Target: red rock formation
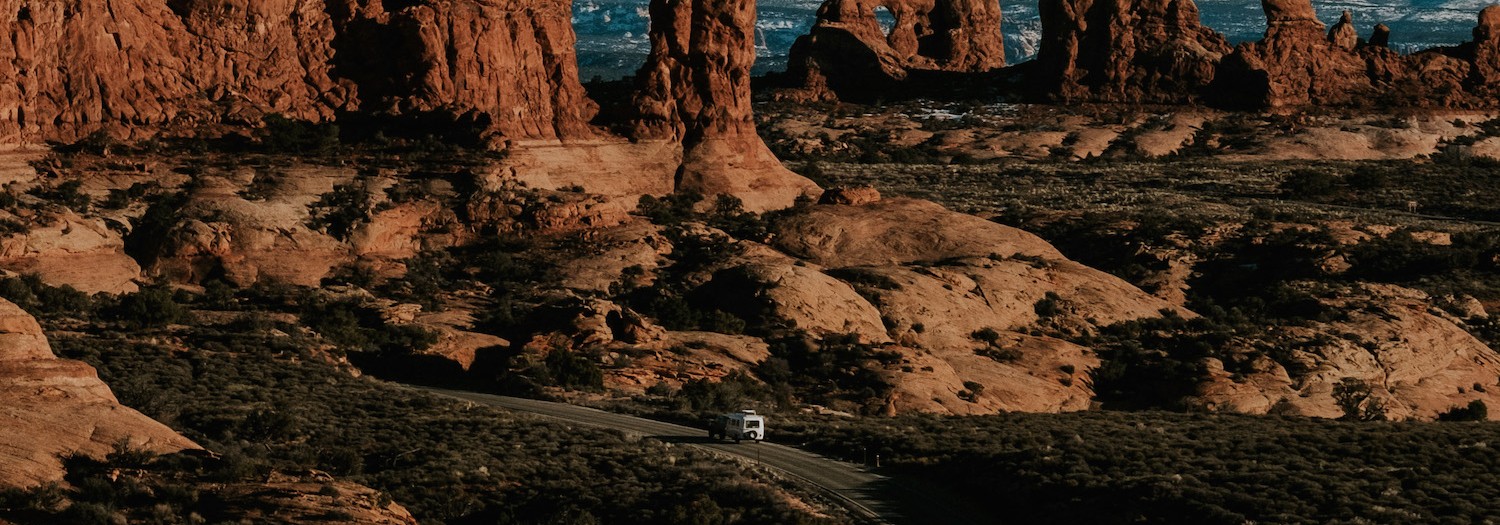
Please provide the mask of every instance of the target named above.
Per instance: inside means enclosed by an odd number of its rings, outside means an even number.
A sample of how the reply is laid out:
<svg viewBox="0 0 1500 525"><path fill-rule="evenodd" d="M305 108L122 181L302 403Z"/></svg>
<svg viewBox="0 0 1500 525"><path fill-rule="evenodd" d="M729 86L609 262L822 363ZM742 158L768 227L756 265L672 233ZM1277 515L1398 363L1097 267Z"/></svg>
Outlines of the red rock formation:
<svg viewBox="0 0 1500 525"><path fill-rule="evenodd" d="M1339 98L1347 100L1374 100L1377 93L1366 77L1366 60L1350 49L1330 42L1332 33L1325 33L1325 25L1318 20L1309 0L1262 0L1269 25L1264 39L1258 42L1240 45L1226 61L1220 71L1225 74L1219 93L1237 97L1229 105L1269 107L1296 106Z"/></svg>
<svg viewBox="0 0 1500 525"><path fill-rule="evenodd" d="M1327 37L1330 42L1339 49L1348 50L1353 50L1361 43L1352 21L1352 16L1351 12L1346 10L1342 14L1340 21L1334 27L1330 29Z"/></svg>
<svg viewBox="0 0 1500 525"><path fill-rule="evenodd" d="M126 0L50 2L35 0L0 0L0 23L10 28L11 39L0 39L0 137L7 141L70 140L107 127L125 135L146 135L166 127L192 129L222 120L232 123L255 122L262 112L274 112L320 121L345 110L441 113L466 116L507 138L564 138L588 135L594 108L578 83L570 11L565 3L545 0L418 1L389 12L375 0L269 0L260 2L191 0Z"/></svg>
<svg viewBox="0 0 1500 525"><path fill-rule="evenodd" d="M1389 39L1391 31L1388 25L1382 24L1377 24L1372 30L1371 36L1368 42L1370 46L1385 48L1389 46Z"/></svg>
<svg viewBox="0 0 1500 525"><path fill-rule="evenodd" d="M1031 66L1032 86L1041 96L1073 101L1084 100L1118 102L1180 103L1195 101L1200 90L1214 79L1217 63L1231 49L1223 36L1201 25L1198 8L1191 0L1063 0L1040 3L1043 37L1036 62Z"/></svg>
<svg viewBox="0 0 1500 525"><path fill-rule="evenodd" d="M1500 82L1500 5L1491 5L1480 12L1477 27L1473 30L1472 55L1471 61L1474 67L1471 75L1473 83L1486 86L1492 94Z"/></svg>
<svg viewBox="0 0 1500 525"><path fill-rule="evenodd" d="M789 57L789 77L818 96L837 96L849 99L868 98L907 78L908 72L914 70L962 72L984 72L1005 66L1003 37L1000 32L1001 12L997 0L829 0L820 7L814 28L794 44ZM886 8L896 21L888 34L875 17L878 8Z"/></svg>
<svg viewBox="0 0 1500 525"><path fill-rule="evenodd" d="M76 452L102 459L119 440L127 440L132 446L162 454L197 447L194 443L161 424L119 404L107 385L100 381L92 367L81 362L55 358L37 321L11 302L0 299L0 408L0 461L0 487L26 487L61 479L64 473L61 456Z"/></svg>
<svg viewBox="0 0 1500 525"><path fill-rule="evenodd" d="M634 101L641 114L634 125L637 138L678 140L684 145L683 159L677 175L677 189L709 195L732 194L742 199L747 209L758 210L789 207L797 197L817 190L815 184L785 169L761 140L755 128L751 103L750 69L755 58L754 37L756 12L754 0L654 0L651 5L651 54L638 75L639 85Z"/></svg>
<svg viewBox="0 0 1500 525"><path fill-rule="evenodd" d="M335 59L334 72L357 80L366 111L470 113L481 124L507 138L528 139L579 138L593 135L588 123L598 108L586 95L579 80L570 3L554 0L492 0L387 2L374 0L359 0L332 43L339 52L356 56L346 63ZM387 4L406 7L386 9Z"/></svg>
<svg viewBox="0 0 1500 525"><path fill-rule="evenodd" d="M1377 25L1369 45L1360 46L1348 16L1325 36L1308 0L1265 0L1263 4L1270 23L1264 40L1239 46L1219 67L1219 83L1213 90L1219 103L1230 106L1279 108L1312 105L1358 106L1378 105L1397 106L1496 107L1495 94L1500 87L1500 52L1500 7L1490 7L1481 12L1474 42L1402 56L1386 48L1390 29Z"/></svg>

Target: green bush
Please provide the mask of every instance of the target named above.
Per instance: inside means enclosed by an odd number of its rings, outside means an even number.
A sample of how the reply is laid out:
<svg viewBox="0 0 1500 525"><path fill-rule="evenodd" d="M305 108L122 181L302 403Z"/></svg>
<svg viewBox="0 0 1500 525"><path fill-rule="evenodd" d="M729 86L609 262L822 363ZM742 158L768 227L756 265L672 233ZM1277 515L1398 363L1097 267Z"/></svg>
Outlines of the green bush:
<svg viewBox="0 0 1500 525"><path fill-rule="evenodd" d="M1447 422L1470 421L1488 421L1488 409L1486 404L1481 400L1474 400L1464 407L1455 407L1444 413L1438 416L1438 420Z"/></svg>
<svg viewBox="0 0 1500 525"><path fill-rule="evenodd" d="M159 285L143 288L135 293L121 296L118 304L111 312L112 318L128 327L137 328L160 328L172 324L184 323L192 318L191 312L176 301L173 291L168 286Z"/></svg>
<svg viewBox="0 0 1500 525"><path fill-rule="evenodd" d="M291 119L279 114L271 114L263 117L263 127L260 131L259 136L263 149L268 153L302 155L324 155L332 152L340 146L340 129L337 125L329 123L317 123Z"/></svg>

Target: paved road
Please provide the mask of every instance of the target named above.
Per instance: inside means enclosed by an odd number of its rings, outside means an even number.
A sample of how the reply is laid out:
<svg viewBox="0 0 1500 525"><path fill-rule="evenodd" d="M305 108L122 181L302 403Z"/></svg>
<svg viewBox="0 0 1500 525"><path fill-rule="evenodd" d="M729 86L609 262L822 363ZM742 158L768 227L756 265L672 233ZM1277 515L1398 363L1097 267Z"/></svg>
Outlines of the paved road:
<svg viewBox="0 0 1500 525"><path fill-rule="evenodd" d="M566 404L461 391L412 386L436 394L516 411L528 412L579 424L624 429L639 435L742 457L773 468L831 496L858 517L868 522L885 524L948 523L958 524L992 522L975 517L974 510L927 486L892 479L869 471L859 466L773 443L746 443L718 442L707 439L705 430ZM775 433L773 421L768 430Z"/></svg>

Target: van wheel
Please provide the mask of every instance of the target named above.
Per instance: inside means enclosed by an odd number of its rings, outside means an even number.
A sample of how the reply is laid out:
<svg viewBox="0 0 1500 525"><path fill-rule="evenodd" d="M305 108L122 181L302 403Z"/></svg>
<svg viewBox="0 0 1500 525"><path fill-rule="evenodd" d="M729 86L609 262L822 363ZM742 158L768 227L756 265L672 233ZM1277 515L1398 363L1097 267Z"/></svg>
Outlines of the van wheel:
<svg viewBox="0 0 1500 525"><path fill-rule="evenodd" d="M737 445L738 444L740 443L742 439L741 436L737 435L734 437L734 441Z"/></svg>
<svg viewBox="0 0 1500 525"><path fill-rule="evenodd" d="M749 432L745 437L753 442L757 442L759 441L757 432Z"/></svg>

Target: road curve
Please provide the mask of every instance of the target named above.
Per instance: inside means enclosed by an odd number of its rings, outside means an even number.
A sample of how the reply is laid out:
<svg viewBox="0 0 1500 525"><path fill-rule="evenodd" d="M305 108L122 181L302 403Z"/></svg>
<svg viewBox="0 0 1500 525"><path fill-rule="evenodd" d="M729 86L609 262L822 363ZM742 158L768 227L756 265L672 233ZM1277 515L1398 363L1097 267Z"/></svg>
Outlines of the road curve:
<svg viewBox="0 0 1500 525"><path fill-rule="evenodd" d="M869 471L859 466L778 444L717 442L708 439L705 430L567 404L462 391L407 385L414 388L445 396L511 410L531 413L583 425L622 429L639 435L737 456L761 463L828 494L859 518L876 524L937 523L978 523L945 495L930 488L897 481ZM775 431L773 422L770 431Z"/></svg>

